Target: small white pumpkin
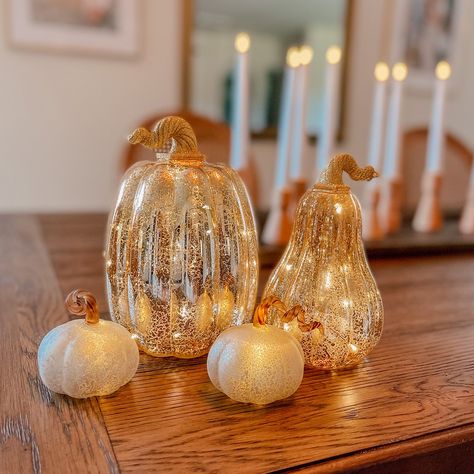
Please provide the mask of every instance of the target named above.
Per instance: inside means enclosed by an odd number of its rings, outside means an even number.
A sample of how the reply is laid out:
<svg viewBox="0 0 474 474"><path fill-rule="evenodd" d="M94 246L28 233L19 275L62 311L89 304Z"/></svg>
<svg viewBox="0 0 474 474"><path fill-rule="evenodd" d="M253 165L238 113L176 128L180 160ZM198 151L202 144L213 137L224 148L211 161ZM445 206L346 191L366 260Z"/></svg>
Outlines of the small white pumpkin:
<svg viewBox="0 0 474 474"><path fill-rule="evenodd" d="M280 300L274 297L267 297L255 310L253 323L246 324L230 328L221 333L210 349L207 361L207 370L211 381L216 388L235 401L264 405L291 396L298 388L302 380L304 369L304 356L300 343L290 334L274 326L265 325L268 310L272 307L279 311L284 313L283 319L288 322L297 320L302 331L309 331L320 327L319 323L308 325L304 324L304 313L298 305L287 312Z"/></svg>
<svg viewBox="0 0 474 474"><path fill-rule="evenodd" d="M84 398L111 394L130 381L136 372L139 360L139 353L137 345L125 328L116 323L99 319L96 301L93 295L83 290L75 290L69 294L66 300L66 308L74 315L85 315L85 319L70 321L55 328L45 335L39 347L38 354L39 373L43 382L50 390L77 398Z"/></svg>

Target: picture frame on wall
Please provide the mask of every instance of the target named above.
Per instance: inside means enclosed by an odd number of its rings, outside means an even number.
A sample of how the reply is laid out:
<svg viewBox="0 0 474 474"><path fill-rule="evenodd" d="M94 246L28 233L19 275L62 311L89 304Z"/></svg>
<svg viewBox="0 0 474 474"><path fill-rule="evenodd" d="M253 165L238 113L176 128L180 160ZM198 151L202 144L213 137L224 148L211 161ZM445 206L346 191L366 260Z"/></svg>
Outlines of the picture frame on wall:
<svg viewBox="0 0 474 474"><path fill-rule="evenodd" d="M9 44L15 48L53 52L101 55L131 58L137 55L139 51L139 30L138 23L139 19L138 4L137 0L9 0L7 19L7 30Z"/></svg>
<svg viewBox="0 0 474 474"><path fill-rule="evenodd" d="M237 33L248 29L252 39L252 48L249 74L251 91L250 126L252 138L256 139L275 140L277 136L281 90L286 47L301 43L305 35L303 26L312 21L311 16L320 9L331 13L331 18L318 17L310 38L315 56L323 58L327 48L332 45L339 45L344 52L341 61L340 97L337 115L337 141L343 140L346 132L347 100L349 85L348 75L351 52L355 3L350 0L331 1L331 8L325 9L323 3L312 0L299 0L295 3L284 0L274 0L271 15L259 16L254 12L262 8L259 2L238 2L215 0L183 0L182 105L217 121L230 123L231 107L230 92L232 88L232 77L230 72L233 66L234 52L233 41ZM315 141L321 128L324 69L319 61L311 63L307 129L311 142ZM269 54L264 53L265 48L269 49ZM283 29L277 25L287 25ZM274 53L279 55L277 60Z"/></svg>
<svg viewBox="0 0 474 474"><path fill-rule="evenodd" d="M407 84L419 89L428 89L432 87L434 71L437 63L442 60L448 61L453 69L453 77L455 77L457 60L459 52L462 17L462 6L463 0L399 0L396 5L391 56L392 62L402 61L407 64L409 72Z"/></svg>

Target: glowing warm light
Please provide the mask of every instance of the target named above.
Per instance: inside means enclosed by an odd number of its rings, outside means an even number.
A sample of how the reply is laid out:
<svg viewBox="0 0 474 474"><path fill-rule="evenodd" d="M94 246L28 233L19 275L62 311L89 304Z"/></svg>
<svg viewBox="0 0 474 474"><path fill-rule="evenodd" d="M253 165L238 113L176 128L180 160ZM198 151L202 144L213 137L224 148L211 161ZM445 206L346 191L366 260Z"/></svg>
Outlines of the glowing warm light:
<svg viewBox="0 0 474 474"><path fill-rule="evenodd" d="M342 302L342 306L345 308L350 308L352 305L352 301L348 299L343 299Z"/></svg>
<svg viewBox="0 0 474 474"><path fill-rule="evenodd" d="M354 344L350 343L349 346L350 350L355 353L358 351L357 345L356 347Z"/></svg>
<svg viewBox="0 0 474 474"><path fill-rule="evenodd" d="M448 80L451 75L451 68L450 64L446 61L441 61L437 63L436 70L435 69L436 77L440 80Z"/></svg>
<svg viewBox="0 0 474 474"><path fill-rule="evenodd" d="M245 53L249 50L250 46L250 37L247 33L243 32L237 34L235 40L234 45L237 52L241 53Z"/></svg>
<svg viewBox="0 0 474 474"><path fill-rule="evenodd" d="M337 214L341 214L342 213L342 209L343 209L341 204L340 203L336 203L335 205L335 209Z"/></svg>
<svg viewBox="0 0 474 474"><path fill-rule="evenodd" d="M374 75L377 81L382 82L384 82L389 78L390 72L388 65L384 62L378 62L375 67L374 71Z"/></svg>
<svg viewBox="0 0 474 474"><path fill-rule="evenodd" d="M286 59L286 61L288 66L294 68L298 67L300 64L300 53L297 47L290 47L287 52Z"/></svg>
<svg viewBox="0 0 474 474"><path fill-rule="evenodd" d="M392 75L394 79L395 80L400 82L405 80L407 76L408 72L408 69L405 63L397 63L393 66L392 71Z"/></svg>
<svg viewBox="0 0 474 474"><path fill-rule="evenodd" d="M327 49L326 54L326 59L329 64L337 64L341 60L342 52L341 48L337 46L332 46Z"/></svg>
<svg viewBox="0 0 474 474"><path fill-rule="evenodd" d="M300 65L308 65L311 63L313 56L313 50L310 46L306 45L301 46L299 53Z"/></svg>
<svg viewBox="0 0 474 474"><path fill-rule="evenodd" d="M195 135L190 125L182 118L164 117L157 133L141 129L148 143L166 143L171 140L177 141L171 154L177 151L182 140L189 145L184 154L186 158L179 169L169 160L159 160L149 166L163 202L157 202L152 195L145 175L132 182L127 174L120 187L126 191L112 213L112 224L128 233L109 231L106 245L107 257L113 260L110 268L103 262L107 271L108 295L111 313L132 332L139 334L140 346L148 353L158 357L173 356L191 358L206 354L216 336L230 325L244 322L254 306L256 295L257 244L256 231L246 192L234 172L200 163L198 174L192 162L198 149L194 140L188 141ZM148 221L141 219L132 230L126 217L134 213L137 196L145 196L140 204L156 218L151 232ZM244 78L248 56L233 51L236 69L241 72L239 81ZM217 262L227 262L227 256L234 248L239 250L239 258L231 261L228 271L215 272ZM173 206L174 195L189 199L189 214L184 216L180 206ZM138 250L133 256L124 253L127 247L125 241ZM208 213L217 202L222 203L218 212ZM168 246L164 255L159 249L165 240ZM181 178L182 172L190 177L187 182ZM126 267L115 264L126 260ZM172 243L168 236L174 236Z"/></svg>

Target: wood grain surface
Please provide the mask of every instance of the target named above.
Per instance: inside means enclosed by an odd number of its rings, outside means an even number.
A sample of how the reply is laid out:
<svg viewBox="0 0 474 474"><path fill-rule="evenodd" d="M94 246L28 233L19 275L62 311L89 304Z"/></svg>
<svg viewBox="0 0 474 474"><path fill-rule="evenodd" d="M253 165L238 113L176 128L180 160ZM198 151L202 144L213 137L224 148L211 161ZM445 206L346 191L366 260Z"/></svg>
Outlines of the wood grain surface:
<svg viewBox="0 0 474 474"><path fill-rule="evenodd" d="M42 337L49 329L68 320L61 294L36 219L29 217L17 217L1 216L0 221L0 361L0 414L0 473L53 472L71 473L88 472L119 472L97 399L79 401L51 393L40 381L37 368L37 347Z"/></svg>
<svg viewBox="0 0 474 474"><path fill-rule="evenodd" d="M459 232L459 216L454 216L450 218L447 218L441 231L434 233L418 233L413 230L411 220L405 220L399 233L387 236L378 241L366 241L365 246L366 252L369 258L376 258L417 257L431 255L445 255L459 253L474 253L474 235L464 235ZM268 245L262 245L260 249L260 262L263 267L274 267L279 260L284 250L284 246Z"/></svg>
<svg viewBox="0 0 474 474"><path fill-rule="evenodd" d="M235 403L213 388L206 374L205 357L192 360L158 359L142 354L138 373L130 383L111 396L79 402L50 393L37 378L36 347L43 333L66 319L61 297L77 286L96 292L101 310L106 310L102 269L102 252L105 217L101 215L78 215L74 216L0 217L0 264L1 384L2 429L0 441L0 472L39 471L39 466L46 472L132 472L262 472L297 470L307 472L340 472L348 470L370 472L472 472L474 440L474 254L371 260L371 265L383 296L387 320L380 344L365 363L352 370L325 373L307 368L302 385L293 397L264 408ZM261 281L265 282L270 270L263 270Z"/></svg>

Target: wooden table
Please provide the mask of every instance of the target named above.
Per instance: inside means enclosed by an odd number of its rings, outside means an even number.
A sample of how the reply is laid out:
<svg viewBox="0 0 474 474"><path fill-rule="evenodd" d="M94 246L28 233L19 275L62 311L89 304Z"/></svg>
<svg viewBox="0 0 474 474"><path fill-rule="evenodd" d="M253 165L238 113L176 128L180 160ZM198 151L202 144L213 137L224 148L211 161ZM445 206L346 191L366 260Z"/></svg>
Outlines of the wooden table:
<svg viewBox="0 0 474 474"><path fill-rule="evenodd" d="M39 381L36 362L37 346L45 332L68 319L62 301L71 288L84 287L97 294L102 312L106 312L101 257L105 219L103 215L75 216L0 216L0 384L0 473L159 471L259 472L291 469L312 472L333 472L350 469L372 472L472 472L474 460L474 254L388 259L371 261L386 307L386 324L382 340L367 362L352 370L326 374L307 368L301 388L289 399L264 408L235 403L213 388L206 374L205 357L189 361L153 358L142 354L139 371L131 382L112 396L86 400L75 400L51 393Z"/></svg>

